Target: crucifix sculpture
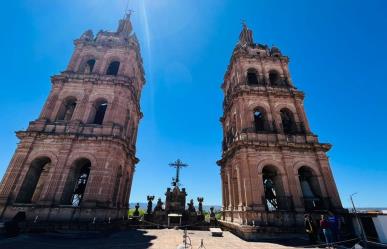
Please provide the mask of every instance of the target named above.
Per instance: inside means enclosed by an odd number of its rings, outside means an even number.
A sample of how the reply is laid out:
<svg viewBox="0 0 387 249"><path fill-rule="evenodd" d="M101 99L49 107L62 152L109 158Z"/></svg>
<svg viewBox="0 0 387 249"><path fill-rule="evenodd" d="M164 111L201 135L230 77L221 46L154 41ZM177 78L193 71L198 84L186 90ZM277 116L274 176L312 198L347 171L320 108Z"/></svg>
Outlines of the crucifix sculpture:
<svg viewBox="0 0 387 249"><path fill-rule="evenodd" d="M180 169L184 167L187 167L188 165L183 163L180 159L178 159L174 162L169 164L169 166L176 168L176 177L174 178L173 179L172 185L174 186L178 186L179 184L179 177Z"/></svg>

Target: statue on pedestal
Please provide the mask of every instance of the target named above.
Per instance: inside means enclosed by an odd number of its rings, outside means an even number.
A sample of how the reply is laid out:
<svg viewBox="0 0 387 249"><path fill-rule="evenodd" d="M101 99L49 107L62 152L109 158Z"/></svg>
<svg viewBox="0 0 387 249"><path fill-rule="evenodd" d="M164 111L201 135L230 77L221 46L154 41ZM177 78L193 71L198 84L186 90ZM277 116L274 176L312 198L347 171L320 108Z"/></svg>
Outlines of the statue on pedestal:
<svg viewBox="0 0 387 249"><path fill-rule="evenodd" d="M211 226L215 226L217 222L216 218L216 214L214 212L214 207L211 207L210 210L210 224Z"/></svg>
<svg viewBox="0 0 387 249"><path fill-rule="evenodd" d="M153 196L147 196L148 203L147 208L147 214L151 214L152 212L152 201L153 201L155 197Z"/></svg>
<svg viewBox="0 0 387 249"><path fill-rule="evenodd" d="M135 217L139 217L140 215L139 210L140 206L138 202L135 207L135 211L133 213L134 218Z"/></svg>
<svg viewBox="0 0 387 249"><path fill-rule="evenodd" d="M194 206L193 199L191 199L189 204L188 205L188 212L191 213L195 213L196 211L195 207Z"/></svg>
<svg viewBox="0 0 387 249"><path fill-rule="evenodd" d="M198 197L197 200L199 204L198 205L198 210L199 214L203 214L203 204L202 204L204 200L204 198L202 197Z"/></svg>
<svg viewBox="0 0 387 249"><path fill-rule="evenodd" d="M154 212L159 211L163 211L162 204L163 206L163 201L162 203L161 198L159 198L157 202L156 206L154 210Z"/></svg>

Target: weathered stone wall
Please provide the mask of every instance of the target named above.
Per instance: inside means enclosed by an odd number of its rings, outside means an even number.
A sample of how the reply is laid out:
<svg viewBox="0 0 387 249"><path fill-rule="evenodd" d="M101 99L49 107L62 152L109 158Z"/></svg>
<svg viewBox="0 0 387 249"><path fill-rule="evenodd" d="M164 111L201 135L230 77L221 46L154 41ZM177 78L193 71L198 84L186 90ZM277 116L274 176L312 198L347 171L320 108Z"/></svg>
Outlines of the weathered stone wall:
<svg viewBox="0 0 387 249"><path fill-rule="evenodd" d="M241 39L235 48L222 85L225 96L223 105L224 113L221 119L223 130L223 149L222 158L218 163L221 168L223 208L223 220L229 222L242 225L277 226L285 226L302 225L303 213L310 211L305 202L306 198L303 193L300 177L300 169L310 172L309 181L315 191L320 203L324 204L322 212L329 210L334 211L341 211L342 207L326 153L330 149L331 145L318 142L317 136L313 134L309 126L303 106L304 94L295 88L292 82L288 68L288 57L282 55L278 48L252 43L251 33L245 25L240 35ZM270 168L279 206L275 211L269 210L266 204L263 172ZM290 113L291 129L285 129L283 117L283 109ZM256 111L264 118L260 121L263 125L257 130L255 116ZM257 79L254 83L250 78Z"/></svg>
<svg viewBox="0 0 387 249"><path fill-rule="evenodd" d="M135 165L139 160L135 157L138 125L142 115L140 108L141 91L145 81L138 41L132 32L129 17L123 19L117 32L100 32L95 38L90 30L75 41L76 48L66 71L52 77L52 89L38 119L29 123L28 130L16 132L20 141L0 186L0 218L10 219L18 212L26 212L27 218L32 220L38 215L40 220L65 220L80 219L86 220L94 217L101 219L126 217ZM79 206L70 205L69 199L75 190L82 166L90 169ZM101 102L108 106L102 115L102 123L94 123ZM107 76L107 70L113 60L120 63L116 73ZM93 66L86 64L91 60L95 60ZM70 101L73 107L69 108Z"/></svg>

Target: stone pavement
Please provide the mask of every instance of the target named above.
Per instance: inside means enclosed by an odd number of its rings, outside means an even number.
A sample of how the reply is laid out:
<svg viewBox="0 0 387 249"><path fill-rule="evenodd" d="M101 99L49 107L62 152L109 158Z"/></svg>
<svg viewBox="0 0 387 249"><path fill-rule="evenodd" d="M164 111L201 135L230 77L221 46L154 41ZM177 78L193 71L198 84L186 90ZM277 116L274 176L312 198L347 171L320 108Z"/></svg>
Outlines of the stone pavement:
<svg viewBox="0 0 387 249"><path fill-rule="evenodd" d="M0 238L0 249L7 249L65 249L69 248L74 249L103 249L107 248L112 249L119 249L134 248L143 249L147 248L156 249L175 249L183 242L183 230L165 229L159 230L134 230L118 232L107 235L103 235L99 233L63 234L41 234L23 235L13 238ZM224 232L222 237L212 237L209 231L193 231L189 230L188 235L191 240L192 248L199 248L202 238L206 249L222 249L226 248L249 249L267 249L296 248L273 243L255 242L246 242L229 232Z"/></svg>

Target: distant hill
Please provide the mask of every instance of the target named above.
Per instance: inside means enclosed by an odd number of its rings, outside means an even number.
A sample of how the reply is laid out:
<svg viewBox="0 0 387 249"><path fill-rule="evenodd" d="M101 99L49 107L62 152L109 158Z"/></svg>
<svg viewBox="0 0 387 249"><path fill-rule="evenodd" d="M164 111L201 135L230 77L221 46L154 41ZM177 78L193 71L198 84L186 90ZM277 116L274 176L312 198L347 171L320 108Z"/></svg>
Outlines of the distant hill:
<svg viewBox="0 0 387 249"><path fill-rule="evenodd" d="M214 207L215 211L219 211L221 208L221 206L217 205L203 205L203 210L205 211L209 211L211 207ZM147 203L139 203L140 207L140 209L146 210L147 208ZM130 204L130 209L134 209L134 208L136 204L137 203L130 203L129 206ZM156 202L153 202L153 207L151 208L154 208L156 204ZM195 206L196 210L198 208L196 204Z"/></svg>

